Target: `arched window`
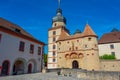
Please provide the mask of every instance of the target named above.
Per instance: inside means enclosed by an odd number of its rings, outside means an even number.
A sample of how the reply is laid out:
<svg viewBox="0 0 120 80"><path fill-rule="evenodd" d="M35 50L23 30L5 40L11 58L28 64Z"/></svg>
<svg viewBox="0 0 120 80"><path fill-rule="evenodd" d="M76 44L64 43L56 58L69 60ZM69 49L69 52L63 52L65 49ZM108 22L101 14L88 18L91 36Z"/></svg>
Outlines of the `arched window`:
<svg viewBox="0 0 120 80"><path fill-rule="evenodd" d="M3 75L9 75L10 62L6 60L6 61L3 62L2 65L1 75L5 76Z"/></svg>

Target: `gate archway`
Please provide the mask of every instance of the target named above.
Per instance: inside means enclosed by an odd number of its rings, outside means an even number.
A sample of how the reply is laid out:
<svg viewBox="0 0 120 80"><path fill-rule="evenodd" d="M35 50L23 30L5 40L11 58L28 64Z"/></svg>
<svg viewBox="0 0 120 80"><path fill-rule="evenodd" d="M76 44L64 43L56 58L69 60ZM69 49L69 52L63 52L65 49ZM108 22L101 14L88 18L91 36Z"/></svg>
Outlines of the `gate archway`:
<svg viewBox="0 0 120 80"><path fill-rule="evenodd" d="M72 63L72 68L75 68L73 69L78 68L79 68L79 66L78 61L74 60Z"/></svg>
<svg viewBox="0 0 120 80"><path fill-rule="evenodd" d="M25 63L23 61L19 60L17 60L14 64L13 69L13 73L14 75L19 74L23 74L25 70Z"/></svg>

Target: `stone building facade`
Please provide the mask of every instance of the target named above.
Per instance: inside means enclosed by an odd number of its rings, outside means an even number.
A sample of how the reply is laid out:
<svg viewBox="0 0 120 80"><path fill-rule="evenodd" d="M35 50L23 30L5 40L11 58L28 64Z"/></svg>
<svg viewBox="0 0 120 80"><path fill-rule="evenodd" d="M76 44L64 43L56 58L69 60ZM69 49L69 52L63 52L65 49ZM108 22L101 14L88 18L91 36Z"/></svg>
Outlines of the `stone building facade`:
<svg viewBox="0 0 120 80"><path fill-rule="evenodd" d="M89 25L90 24L86 24L84 31L82 33L80 30L76 30L75 34L70 36L69 31L66 27L66 18L62 15L62 11L59 7L57 10L56 16L52 18L52 28L49 29L48 34L48 63L47 67L48 69L63 68L77 68L89 70L93 70L108 71L120 71L120 60L118 60L120 55L119 54L120 47L119 43L120 41L119 37L120 33L119 31L115 29L110 33L103 35L103 37L98 41L97 36L94 32ZM104 53L112 54L116 56L117 60L100 60L99 58L99 54L100 56L104 54L106 54ZM99 46L98 48L98 44L99 42Z"/></svg>
<svg viewBox="0 0 120 80"><path fill-rule="evenodd" d="M69 31L66 27L66 21L65 17L62 16L62 11L59 7L57 10L57 14L54 18L53 16L52 27L53 28L49 29L48 36L48 68L78 68L90 70L99 70L99 58L98 51L97 36L88 24L87 23L83 32L81 32L78 30L76 31L74 35L70 35L69 32Z"/></svg>

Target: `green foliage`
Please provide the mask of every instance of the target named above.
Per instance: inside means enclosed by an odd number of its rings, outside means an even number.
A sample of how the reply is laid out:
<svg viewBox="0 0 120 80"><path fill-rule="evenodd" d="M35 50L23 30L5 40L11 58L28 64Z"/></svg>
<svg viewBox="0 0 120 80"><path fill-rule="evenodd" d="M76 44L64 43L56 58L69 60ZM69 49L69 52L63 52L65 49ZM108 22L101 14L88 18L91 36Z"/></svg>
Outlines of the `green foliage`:
<svg viewBox="0 0 120 80"><path fill-rule="evenodd" d="M111 60L111 59L115 59L117 58L113 55L105 54L102 56L100 56L100 59Z"/></svg>
<svg viewBox="0 0 120 80"><path fill-rule="evenodd" d="M44 63L47 63L47 54L44 54Z"/></svg>

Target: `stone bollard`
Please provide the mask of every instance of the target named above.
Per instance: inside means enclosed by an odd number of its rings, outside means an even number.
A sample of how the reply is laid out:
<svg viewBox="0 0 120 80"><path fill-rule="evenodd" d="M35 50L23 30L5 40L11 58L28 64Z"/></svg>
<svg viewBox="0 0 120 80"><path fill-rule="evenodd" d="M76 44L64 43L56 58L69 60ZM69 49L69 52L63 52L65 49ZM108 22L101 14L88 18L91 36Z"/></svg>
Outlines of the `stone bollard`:
<svg viewBox="0 0 120 80"><path fill-rule="evenodd" d="M46 69L44 67L42 70L42 73L46 73Z"/></svg>

